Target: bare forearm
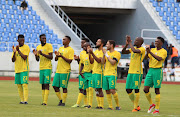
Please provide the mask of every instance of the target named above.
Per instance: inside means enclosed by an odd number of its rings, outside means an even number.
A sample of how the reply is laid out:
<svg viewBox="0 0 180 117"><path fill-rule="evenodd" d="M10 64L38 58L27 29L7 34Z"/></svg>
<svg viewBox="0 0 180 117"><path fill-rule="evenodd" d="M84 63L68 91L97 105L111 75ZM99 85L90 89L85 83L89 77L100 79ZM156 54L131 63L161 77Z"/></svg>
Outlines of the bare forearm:
<svg viewBox="0 0 180 117"><path fill-rule="evenodd" d="M27 55L24 55L19 49L18 51L19 55L25 60L27 59Z"/></svg>
<svg viewBox="0 0 180 117"><path fill-rule="evenodd" d="M64 59L67 63L71 63L72 61L72 59L65 58L64 56L61 56L63 60Z"/></svg>
<svg viewBox="0 0 180 117"><path fill-rule="evenodd" d="M93 58L99 63L101 63L101 59L97 57L96 57L94 53L92 53Z"/></svg>
<svg viewBox="0 0 180 117"><path fill-rule="evenodd" d="M129 43L131 50L135 53L140 53L141 51L137 49L135 49L133 45L131 44L133 43Z"/></svg>
<svg viewBox="0 0 180 117"><path fill-rule="evenodd" d="M90 54L89 55L89 59L91 64L95 63L94 62L94 59L92 58Z"/></svg>
<svg viewBox="0 0 180 117"><path fill-rule="evenodd" d="M156 55L151 52L150 53L156 60L161 61L162 59L163 58Z"/></svg>
<svg viewBox="0 0 180 117"><path fill-rule="evenodd" d="M48 59L52 60L53 59L53 55L47 55L42 53L43 54L40 54Z"/></svg>
<svg viewBox="0 0 180 117"><path fill-rule="evenodd" d="M113 65L115 65L117 61L112 59L109 57L107 58L109 62Z"/></svg>
<svg viewBox="0 0 180 117"><path fill-rule="evenodd" d="M126 50L128 46L128 44L126 44L124 48L122 50L122 54L129 54L129 50Z"/></svg>
<svg viewBox="0 0 180 117"><path fill-rule="evenodd" d="M103 64L105 64L105 56L104 54L101 62Z"/></svg>
<svg viewBox="0 0 180 117"><path fill-rule="evenodd" d="M16 58L15 55L15 51L12 58L12 62L15 62Z"/></svg>
<svg viewBox="0 0 180 117"><path fill-rule="evenodd" d="M39 61L39 56L37 55L35 55L36 61Z"/></svg>

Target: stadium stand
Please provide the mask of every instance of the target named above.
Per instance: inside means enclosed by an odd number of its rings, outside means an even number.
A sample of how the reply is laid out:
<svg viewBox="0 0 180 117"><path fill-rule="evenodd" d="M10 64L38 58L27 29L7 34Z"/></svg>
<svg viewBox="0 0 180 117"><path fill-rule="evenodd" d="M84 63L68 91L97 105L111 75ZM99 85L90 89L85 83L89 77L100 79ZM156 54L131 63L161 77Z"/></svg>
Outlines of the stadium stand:
<svg viewBox="0 0 180 117"><path fill-rule="evenodd" d="M159 15L162 19L166 25L166 27L167 25L169 29L176 38L178 40L180 40L180 24L179 26L180 22L180 3L175 0L164 0L161 2L157 2L157 0L150 0L150 1L152 4L154 8L155 6L157 13L158 11Z"/></svg>
<svg viewBox="0 0 180 117"><path fill-rule="evenodd" d="M18 34L23 34L25 37L25 43L28 44L31 49L31 53L33 48L36 48L37 44L38 46L40 42L39 39L39 35L43 33L46 34L47 42L52 44L54 49L55 50L57 50L61 45L62 47L62 39L59 39L57 35L57 34L54 33L52 29L49 29L49 26L45 24L44 20L41 19L39 15L36 14L36 10L35 12L29 4L27 10L23 10L23 11L20 9L21 1L16 1L15 4L11 0L7 1L5 0L1 0L0 3L0 48L0 52L2 52L7 51L12 52L12 48L11 47L18 44L17 42L17 38Z"/></svg>

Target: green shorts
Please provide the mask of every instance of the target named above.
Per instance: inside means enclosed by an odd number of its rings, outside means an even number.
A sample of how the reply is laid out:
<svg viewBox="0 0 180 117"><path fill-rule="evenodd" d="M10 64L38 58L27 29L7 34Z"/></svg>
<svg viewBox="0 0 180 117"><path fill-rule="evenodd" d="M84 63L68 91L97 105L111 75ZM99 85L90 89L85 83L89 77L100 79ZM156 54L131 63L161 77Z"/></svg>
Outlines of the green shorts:
<svg viewBox="0 0 180 117"><path fill-rule="evenodd" d="M22 72L18 73L15 74L15 84L28 84L29 76L29 72L27 70L26 72Z"/></svg>
<svg viewBox="0 0 180 117"><path fill-rule="evenodd" d="M103 78L102 74L94 74L92 75L93 81L93 88L102 88L102 82Z"/></svg>
<svg viewBox="0 0 180 117"><path fill-rule="evenodd" d="M112 75L113 76L103 76L103 89L106 90L115 89L116 87L116 85L117 77Z"/></svg>
<svg viewBox="0 0 180 117"><path fill-rule="evenodd" d="M52 86L58 87L67 88L68 86L69 79L70 77L70 73L55 73L55 74Z"/></svg>
<svg viewBox="0 0 180 117"><path fill-rule="evenodd" d="M92 74L93 73L88 73L87 72L83 73L83 74L85 78L82 78L80 74L79 76L79 89L86 89L90 87L93 87Z"/></svg>
<svg viewBox="0 0 180 117"><path fill-rule="evenodd" d="M40 84L50 84L51 80L51 76L52 70L50 69L43 69L45 70L40 70L40 78L39 76L40 79L39 80Z"/></svg>
<svg viewBox="0 0 180 117"><path fill-rule="evenodd" d="M161 68L150 68L146 76L144 86L146 86L153 87L154 84L154 89L155 88L161 88L161 84L163 79L163 72Z"/></svg>
<svg viewBox="0 0 180 117"><path fill-rule="evenodd" d="M126 82L126 89L140 89L142 79L143 75L141 74L128 74Z"/></svg>

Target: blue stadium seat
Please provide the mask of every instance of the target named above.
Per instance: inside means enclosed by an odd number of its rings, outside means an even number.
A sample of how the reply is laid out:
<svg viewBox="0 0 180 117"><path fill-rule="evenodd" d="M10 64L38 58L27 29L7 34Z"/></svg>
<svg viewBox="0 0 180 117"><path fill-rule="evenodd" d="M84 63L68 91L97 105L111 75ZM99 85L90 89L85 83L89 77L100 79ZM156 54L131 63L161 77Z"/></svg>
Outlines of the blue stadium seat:
<svg viewBox="0 0 180 117"><path fill-rule="evenodd" d="M14 4L12 0L8 0L8 4L12 6Z"/></svg>
<svg viewBox="0 0 180 117"><path fill-rule="evenodd" d="M175 10L174 7L171 7L170 10L172 12L176 11Z"/></svg>
<svg viewBox="0 0 180 117"><path fill-rule="evenodd" d="M175 38L178 40L180 40L180 35L179 35Z"/></svg>
<svg viewBox="0 0 180 117"><path fill-rule="evenodd" d="M177 35L178 33L178 31L174 30L173 31L173 35Z"/></svg>
<svg viewBox="0 0 180 117"><path fill-rule="evenodd" d="M30 13L26 10L23 11L24 15L28 15Z"/></svg>
<svg viewBox="0 0 180 117"><path fill-rule="evenodd" d="M163 10L162 12L161 10L159 13L159 17L160 15L162 17L164 14Z"/></svg>
<svg viewBox="0 0 180 117"><path fill-rule="evenodd" d="M17 6L16 5L12 5L12 9L15 10L17 10Z"/></svg>
<svg viewBox="0 0 180 117"><path fill-rule="evenodd" d="M166 16L169 17L171 16L171 12L166 12Z"/></svg>
<svg viewBox="0 0 180 117"><path fill-rule="evenodd" d="M153 3L154 8L155 7L159 6L158 5L158 4L155 0Z"/></svg>
<svg viewBox="0 0 180 117"><path fill-rule="evenodd" d="M159 7L156 7L156 11L159 12L161 11L161 7L157 6Z"/></svg>
<svg viewBox="0 0 180 117"><path fill-rule="evenodd" d="M165 6L164 2L160 2L160 7L164 7Z"/></svg>
<svg viewBox="0 0 180 117"><path fill-rule="evenodd" d="M166 20L166 25L169 26L170 25L170 21Z"/></svg>
<svg viewBox="0 0 180 117"><path fill-rule="evenodd" d="M7 14L7 10L3 9L2 10L2 14L6 14L5 15Z"/></svg>
<svg viewBox="0 0 180 117"><path fill-rule="evenodd" d="M180 31L180 26L177 26L177 30Z"/></svg>
<svg viewBox="0 0 180 117"><path fill-rule="evenodd" d="M36 12L35 11L31 11L31 15L35 16L36 14Z"/></svg>
<svg viewBox="0 0 180 117"><path fill-rule="evenodd" d="M174 26L169 26L169 28L172 32L174 30Z"/></svg>
<svg viewBox="0 0 180 117"><path fill-rule="evenodd" d="M172 15L169 19L169 21L173 22L174 21L174 17Z"/></svg>
<svg viewBox="0 0 180 117"><path fill-rule="evenodd" d="M163 7L163 11L166 12L168 11L168 8L167 7Z"/></svg>
<svg viewBox="0 0 180 117"><path fill-rule="evenodd" d="M5 5L6 3L6 1L5 0L1 0L0 2L2 2L0 4Z"/></svg>
<svg viewBox="0 0 180 117"><path fill-rule="evenodd" d="M171 8L172 7L172 3L169 3L168 1L167 6L167 7Z"/></svg>
<svg viewBox="0 0 180 117"><path fill-rule="evenodd" d="M167 17L165 16L163 16L163 21L166 21L167 19Z"/></svg>
<svg viewBox="0 0 180 117"><path fill-rule="evenodd" d="M60 44L62 44L62 39L57 39L57 43Z"/></svg>
<svg viewBox="0 0 180 117"><path fill-rule="evenodd" d="M173 12L173 16L176 17L178 16L178 13L177 12Z"/></svg>
<svg viewBox="0 0 180 117"><path fill-rule="evenodd" d="M169 0L170 3L174 3L176 1L172 0Z"/></svg>
<svg viewBox="0 0 180 117"><path fill-rule="evenodd" d="M15 3L18 7L19 6L21 5L21 1L15 1Z"/></svg>
<svg viewBox="0 0 180 117"><path fill-rule="evenodd" d="M10 8L10 6L6 4L5 7L6 10L9 10Z"/></svg>

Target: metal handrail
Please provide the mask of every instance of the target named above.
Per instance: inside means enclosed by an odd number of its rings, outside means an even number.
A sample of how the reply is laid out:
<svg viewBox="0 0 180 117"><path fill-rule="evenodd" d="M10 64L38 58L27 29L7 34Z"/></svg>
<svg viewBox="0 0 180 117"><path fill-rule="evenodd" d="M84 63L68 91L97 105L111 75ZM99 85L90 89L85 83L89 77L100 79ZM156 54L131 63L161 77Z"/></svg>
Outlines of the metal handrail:
<svg viewBox="0 0 180 117"><path fill-rule="evenodd" d="M65 22L65 25L66 23L68 27L81 39L84 37L89 39L90 43L92 47L95 47L95 45L82 31L68 16L60 7L56 2L57 1L51 0L46 0L44 1L50 4L48 5L53 5L51 7L54 11L55 9L55 11L59 16L59 18L63 19L61 20Z"/></svg>

